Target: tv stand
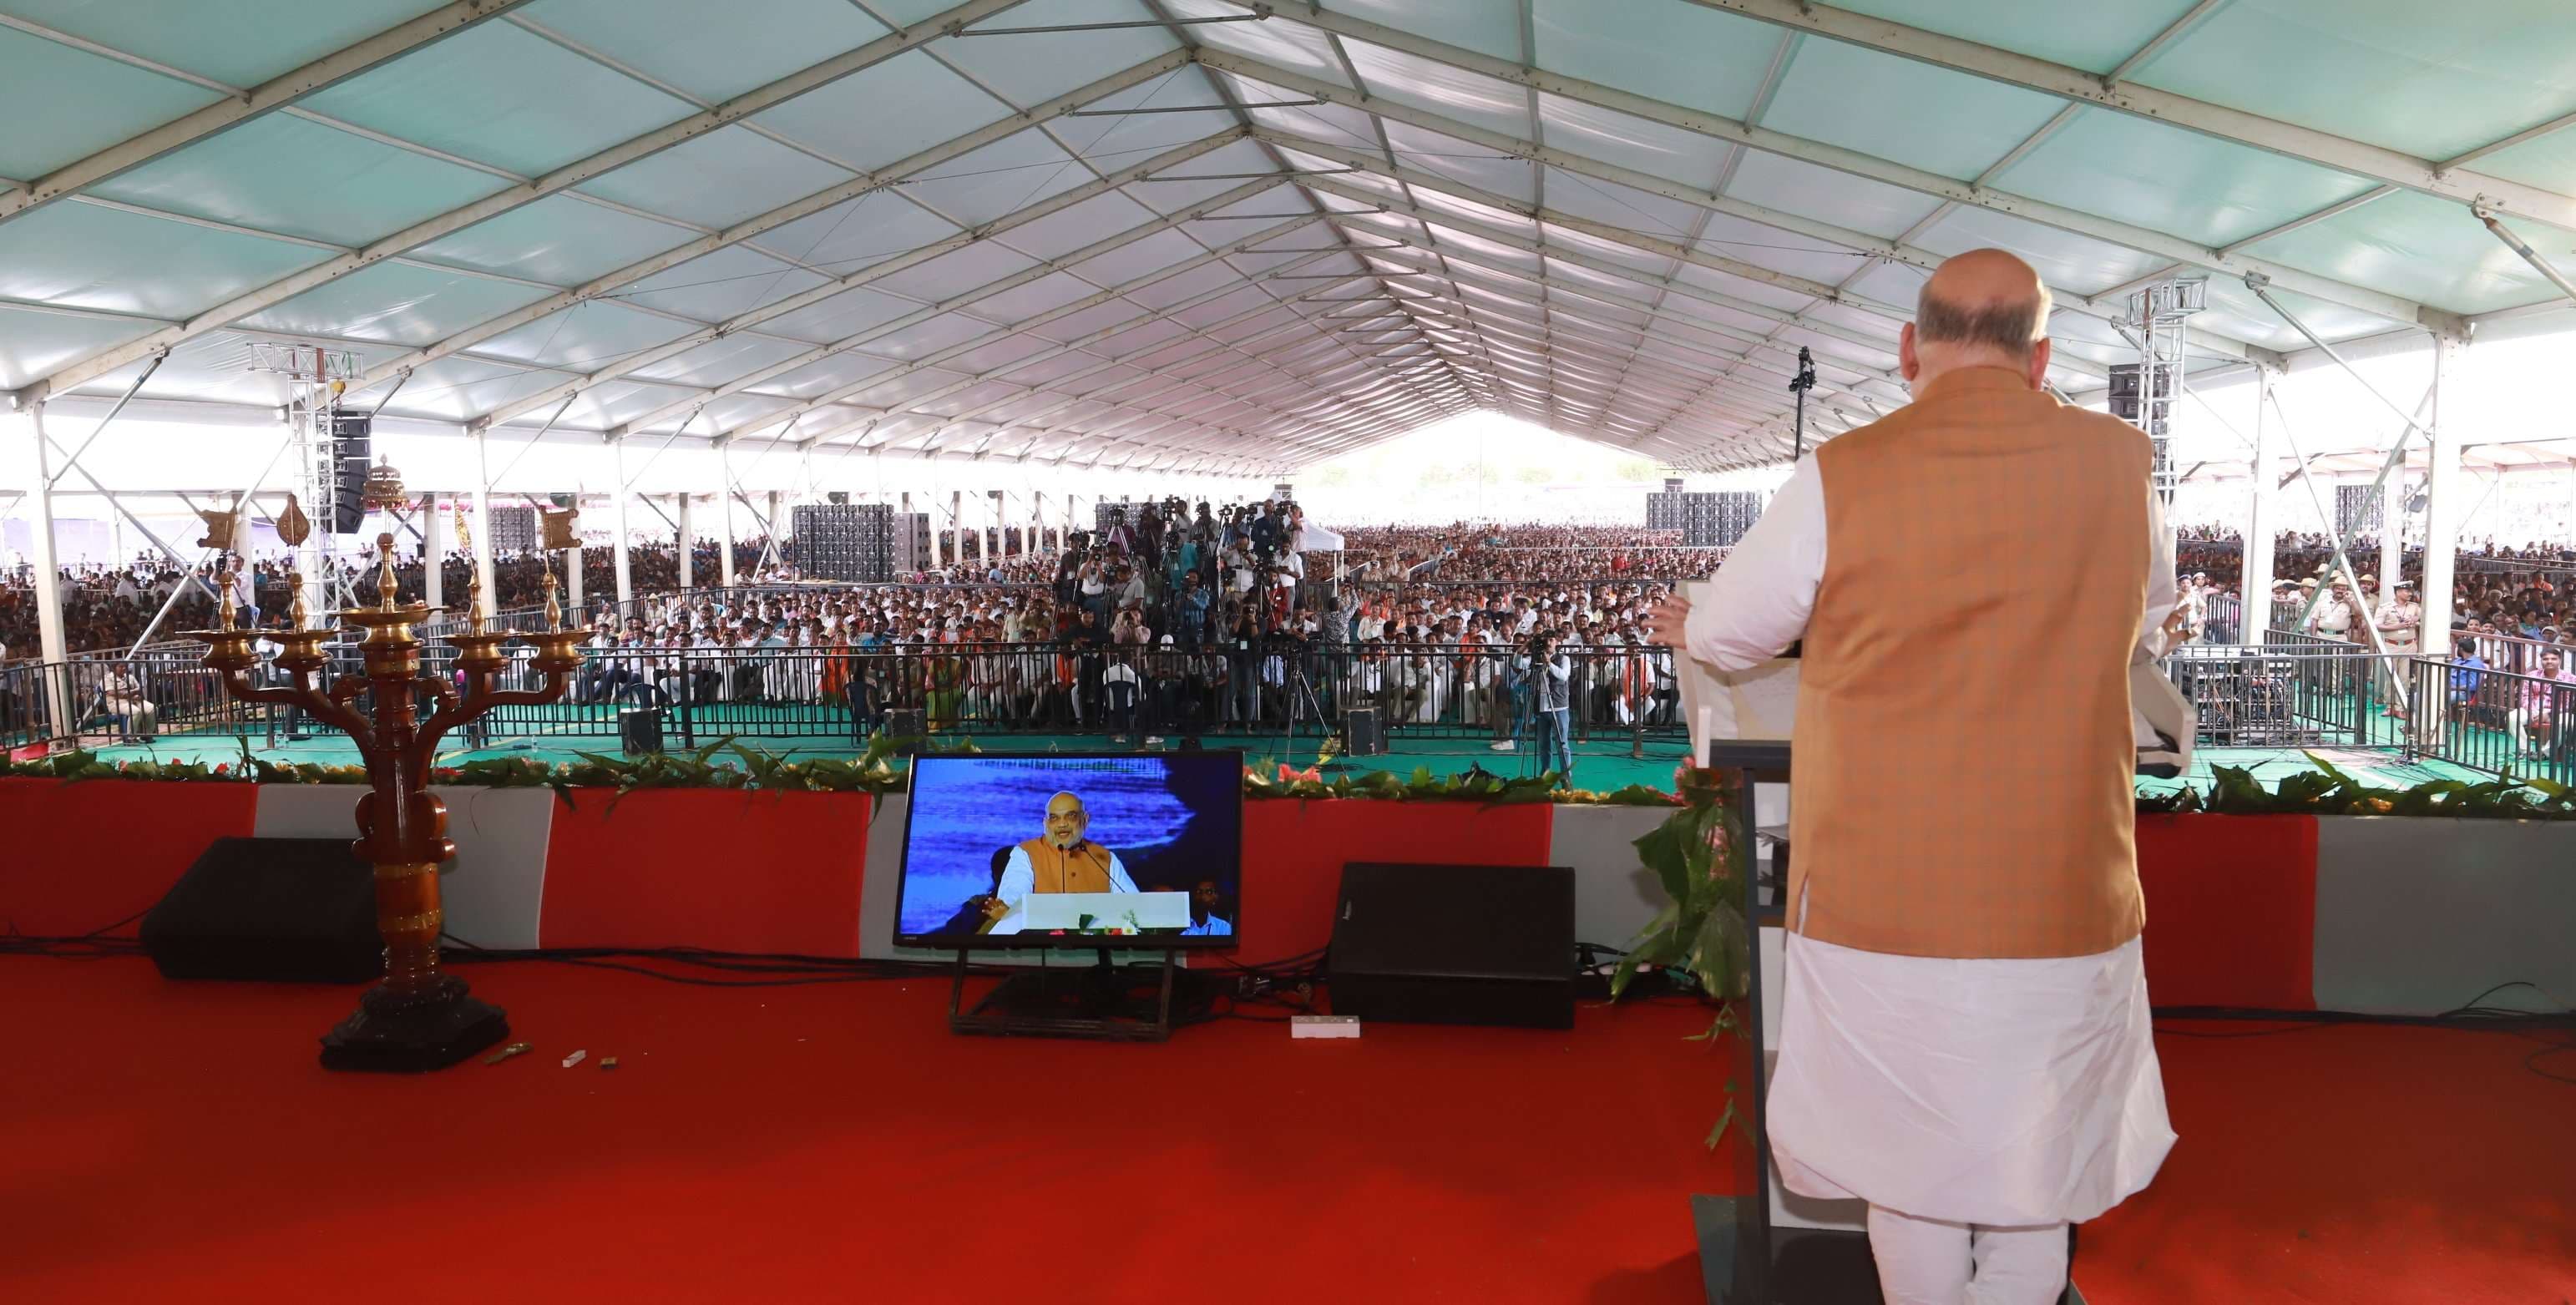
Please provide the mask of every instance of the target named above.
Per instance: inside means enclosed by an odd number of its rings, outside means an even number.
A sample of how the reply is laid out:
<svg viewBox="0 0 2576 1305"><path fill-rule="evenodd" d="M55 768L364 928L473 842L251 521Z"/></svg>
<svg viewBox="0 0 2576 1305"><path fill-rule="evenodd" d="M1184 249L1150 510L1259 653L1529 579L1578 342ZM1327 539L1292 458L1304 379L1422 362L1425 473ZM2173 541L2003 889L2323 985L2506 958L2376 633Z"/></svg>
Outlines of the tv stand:
<svg viewBox="0 0 2576 1305"><path fill-rule="evenodd" d="M1207 976L1179 968L1173 950L1163 949L1159 965L1115 965L1108 947L1096 948L1097 964L1087 968L1040 968L1009 975L968 1009L963 1002L970 954L960 949L952 976L948 1019L952 1033L991 1036L1036 1036L1131 1042L1161 1042L1171 1037L1175 991L1185 994L1185 1011L1203 1008L1213 981Z"/></svg>

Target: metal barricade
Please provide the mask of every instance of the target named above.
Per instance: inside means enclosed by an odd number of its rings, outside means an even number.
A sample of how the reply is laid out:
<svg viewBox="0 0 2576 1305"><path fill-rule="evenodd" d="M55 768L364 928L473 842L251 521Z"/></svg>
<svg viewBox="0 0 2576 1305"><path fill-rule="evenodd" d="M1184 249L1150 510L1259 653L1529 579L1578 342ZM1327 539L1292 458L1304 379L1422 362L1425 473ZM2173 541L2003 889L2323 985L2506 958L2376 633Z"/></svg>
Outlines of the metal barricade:
<svg viewBox="0 0 2576 1305"><path fill-rule="evenodd" d="M2409 674L2412 658L2399 655L2382 656L2306 636L2290 636L2255 646L2188 645L2174 650L2164 665L2168 675L2195 705L2198 722L2196 740L2199 746L2280 747L2338 746L2403 749L2408 731L2393 687Z"/></svg>
<svg viewBox="0 0 2576 1305"><path fill-rule="evenodd" d="M2576 784L2576 678L2555 678L2421 657L2410 667L2416 700L2413 752L2473 769ZM2576 676L2562 664L2561 677Z"/></svg>

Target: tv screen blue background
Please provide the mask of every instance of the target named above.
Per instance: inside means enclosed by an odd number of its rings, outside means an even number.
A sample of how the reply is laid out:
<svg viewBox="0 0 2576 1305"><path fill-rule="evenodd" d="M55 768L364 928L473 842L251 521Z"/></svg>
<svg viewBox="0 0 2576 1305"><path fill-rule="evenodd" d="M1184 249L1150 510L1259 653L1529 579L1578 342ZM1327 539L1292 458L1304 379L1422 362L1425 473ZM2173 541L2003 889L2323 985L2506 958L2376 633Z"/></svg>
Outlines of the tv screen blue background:
<svg viewBox="0 0 2576 1305"><path fill-rule="evenodd" d="M1080 795L1091 820L1085 837L1115 852L1140 891L1190 891L1202 880L1214 880L1223 898L1216 912L1240 931L1241 760L1234 752L1204 752L1109 758L1025 756L927 756L914 759L897 935L908 938L931 934L945 927L969 898L992 891L992 853L1042 835L1046 803L1059 790ZM1221 944L1231 939L1174 939Z"/></svg>

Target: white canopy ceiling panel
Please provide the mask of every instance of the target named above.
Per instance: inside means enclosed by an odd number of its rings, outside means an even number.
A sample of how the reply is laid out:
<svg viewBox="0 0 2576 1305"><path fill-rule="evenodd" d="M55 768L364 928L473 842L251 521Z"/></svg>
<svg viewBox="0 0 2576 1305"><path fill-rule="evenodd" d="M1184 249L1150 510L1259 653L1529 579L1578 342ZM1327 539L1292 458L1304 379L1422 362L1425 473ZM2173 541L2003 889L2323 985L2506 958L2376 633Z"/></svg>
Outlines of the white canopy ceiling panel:
<svg viewBox="0 0 2576 1305"><path fill-rule="evenodd" d="M2348 174L2109 110L2087 108L1998 177L1996 184L2005 190L2183 237L2210 247L2220 246L2370 190L2370 183Z"/></svg>
<svg viewBox="0 0 2576 1305"><path fill-rule="evenodd" d="M721 321L825 283L825 278L737 245L668 269L605 298L609 302L621 301L707 321Z"/></svg>
<svg viewBox="0 0 2576 1305"><path fill-rule="evenodd" d="M649 212L707 226L722 227L848 180L850 173L737 125L713 131L581 185L578 190Z"/></svg>
<svg viewBox="0 0 2576 1305"><path fill-rule="evenodd" d="M1737 16L1663 0L1604 5L1596 0L1533 0L1538 63L1544 68L1594 82L1625 86L1651 97L1739 120L1748 112L1781 36L1772 28ZM1518 51L1496 52L1517 61Z"/></svg>
<svg viewBox="0 0 2576 1305"><path fill-rule="evenodd" d="M2191 8L2195 0L2130 0L2126 3L2069 5L2059 0L1981 0L1973 5L1953 0L1843 0L1842 8L1989 44L2006 46L2032 55L2098 73L2108 73L2137 52Z"/></svg>
<svg viewBox="0 0 2576 1305"><path fill-rule="evenodd" d="M843 276L886 259L934 243L955 233L956 228L893 192L876 191L774 229L760 238L764 247L801 256L807 264L823 267Z"/></svg>
<svg viewBox="0 0 2576 1305"><path fill-rule="evenodd" d="M976 316L997 322L1017 323L1096 293L1100 287L1070 273L1055 273L1021 286L975 300L971 310Z"/></svg>
<svg viewBox="0 0 2576 1305"><path fill-rule="evenodd" d="M482 360L459 355L421 366L385 408L389 414L436 421L460 423L498 407L558 385L563 376L559 373Z"/></svg>
<svg viewBox="0 0 2576 1305"><path fill-rule="evenodd" d="M872 170L1010 114L1010 108L940 64L925 51L917 49L885 61L757 115L755 121L849 166Z"/></svg>
<svg viewBox="0 0 2576 1305"><path fill-rule="evenodd" d="M682 228L558 195L525 205L420 247L415 253L426 259L560 284L578 284L685 242L691 233Z"/></svg>
<svg viewBox="0 0 2576 1305"><path fill-rule="evenodd" d="M1801 40L1761 124L1765 128L1907 163L1960 180L1972 180L2032 135L2060 111L2064 102L2043 93L1969 77L1896 56L1828 40Z"/></svg>
<svg viewBox="0 0 2576 1305"><path fill-rule="evenodd" d="M1133 361L1139 356L1178 339L1188 338L1181 328L1164 321L1155 320L1089 347L1086 351L1100 357Z"/></svg>
<svg viewBox="0 0 2576 1305"><path fill-rule="evenodd" d="M847 0L728 0L716 22L703 0L541 0L522 11L526 18L647 75L710 102L720 102L885 35L888 30Z"/></svg>
<svg viewBox="0 0 2576 1305"><path fill-rule="evenodd" d="M1693 263L1684 263L1673 274L1675 278L1687 284L1785 311L1804 311L1818 301L1798 291L1746 278ZM1855 261L1846 259L1839 265L1822 265L1833 267L1836 275L1814 278L1836 283L1853 268ZM1758 251L1768 255L1780 251ZM1745 261L1756 261L1748 256Z"/></svg>
<svg viewBox="0 0 2576 1305"><path fill-rule="evenodd" d="M1780 155L1755 150L1746 152L1729 189L1728 196L1783 213L1813 218L1849 230L1892 239L1925 218L1940 203L1932 197ZM1808 241L1775 239L1773 243L1802 244Z"/></svg>
<svg viewBox="0 0 2576 1305"><path fill-rule="evenodd" d="M1467 142L1447 135L1388 121L1384 132L1396 151L1396 162L1402 166L1453 179L1523 202L1535 202L1532 171L1525 162L1503 155L1489 147ZM1320 143L1332 143L1331 137L1312 137ZM1515 135L1526 136L1526 127Z"/></svg>
<svg viewBox="0 0 2576 1305"><path fill-rule="evenodd" d="M22 127L0 134L0 176L26 178L40 175L221 99L218 93L184 81L161 76L14 29L0 27L0 119ZM24 130L24 124L46 124L43 131Z"/></svg>
<svg viewBox="0 0 2576 1305"><path fill-rule="evenodd" d="M1225 191L1253 175L1282 171L1262 146L1250 141L1238 141L1171 170L1165 175L1179 178L1206 177L1212 180L1159 180L1130 184L1122 193L1162 214L1177 212ZM1214 123L1202 123L1201 127L1218 126Z"/></svg>
<svg viewBox="0 0 2576 1305"><path fill-rule="evenodd" d="M2557 291L2462 206L2428 196L2403 191L2248 248L2261 257L2347 281L2379 288L2454 312L2482 313L2553 297ZM2566 257L2576 240L2566 233L2506 220L2508 225L2535 247L2553 252L2561 269L2576 268Z"/></svg>
<svg viewBox="0 0 2576 1305"><path fill-rule="evenodd" d="M2478 160L2477 166L2490 174L2563 192L2576 192L2576 132L2562 129L2546 133Z"/></svg>
<svg viewBox="0 0 2576 1305"><path fill-rule="evenodd" d="M1517 0L1332 0L1328 8L1500 58L1517 59L1521 56L1521 24Z"/></svg>
<svg viewBox="0 0 2576 1305"><path fill-rule="evenodd" d="M1323 209L1337 213L1371 212L1383 206L1340 195L1318 192L1312 197Z"/></svg>
<svg viewBox="0 0 2576 1305"><path fill-rule="evenodd" d="M563 409L561 417L555 418L558 427L579 430L606 430L671 403L688 400L690 391L667 386L639 384L621 380L585 389ZM539 427L554 413L551 408L541 413L528 414L514 420L513 426Z"/></svg>
<svg viewBox="0 0 2576 1305"><path fill-rule="evenodd" d="M1541 229L1546 244L1581 254L1588 258L1612 262L1645 274L1661 276L1672 272L1675 262L1660 255L1565 228L1549 225Z"/></svg>
<svg viewBox="0 0 2576 1305"><path fill-rule="evenodd" d="M1670 126L1553 95L1541 95L1539 111L1549 145L1690 186L1703 188L1712 185L1731 147L1725 142Z"/></svg>
<svg viewBox="0 0 2576 1305"><path fill-rule="evenodd" d="M943 302L980 286L1034 266L1036 261L990 240L948 253L873 283L877 289L927 302Z"/></svg>
<svg viewBox="0 0 2576 1305"><path fill-rule="evenodd" d="M1074 373L1096 365L1100 360L1079 352L1061 354L1001 372L998 378L1012 385L1034 389L1048 386Z"/></svg>
<svg viewBox="0 0 2576 1305"><path fill-rule="evenodd" d="M1319 139L1348 142L1353 148L1376 148L1374 116L1342 104L1329 104L1283 108L1256 108L1245 111L1256 125ZM1274 103L1308 98L1266 82L1230 73L1222 77L1238 100L1248 103Z"/></svg>
<svg viewBox="0 0 2576 1305"><path fill-rule="evenodd" d="M858 351L844 351L760 383L756 388L757 392L788 396L800 400L812 398L893 371L893 365L887 359Z"/></svg>
<svg viewBox="0 0 2576 1305"><path fill-rule="evenodd" d="M1253 22L1236 21L1192 26L1191 38L1201 45L1258 59L1347 87L1350 82L1339 59L1334 56L1326 36L1310 27L1283 19ZM1165 0L1160 7L1175 19L1210 18L1240 19L1246 14L1242 7L1219 0Z"/></svg>
<svg viewBox="0 0 2576 1305"><path fill-rule="evenodd" d="M709 401L688 428L693 434L737 429L794 406L792 400L753 392L741 392ZM690 415L685 412L678 416L666 419L655 428L667 433L676 430ZM833 414L828 412L814 414L817 420Z"/></svg>
<svg viewBox="0 0 2576 1305"><path fill-rule="evenodd" d="M2168 260L1989 210L1965 208L1954 210L1918 237L1916 245L1931 252L1947 255L1987 246L2009 249L2031 263L2047 284L2090 293L2125 283L2170 265Z"/></svg>
<svg viewBox="0 0 2576 1305"><path fill-rule="evenodd" d="M1426 187L1414 190L1410 198L1423 209L1510 231L1525 238L1536 240L1539 236L1536 224L1514 212L1466 199L1456 198Z"/></svg>
<svg viewBox="0 0 2576 1305"><path fill-rule="evenodd" d="M840 293L811 306L768 320L763 329L818 343L827 343L849 337L920 309L921 301L862 287Z"/></svg>
<svg viewBox="0 0 2576 1305"><path fill-rule="evenodd" d="M1498 132L1526 136L1529 120L1527 92L1506 82L1358 40L1342 42L1368 93L1402 104Z"/></svg>
<svg viewBox="0 0 2576 1305"><path fill-rule="evenodd" d="M1574 216L1685 241L1707 210L1680 201L1549 167L1544 178L1549 208Z"/></svg>
<svg viewBox="0 0 2576 1305"><path fill-rule="evenodd" d="M918 405L922 410L953 418L1025 392L1022 388L999 382L989 382L972 386L955 394ZM961 364L981 370L981 363L975 354L960 360ZM1024 353L1039 346L1033 343L1020 349ZM990 421L989 415L979 420Z"/></svg>
<svg viewBox="0 0 2576 1305"><path fill-rule="evenodd" d="M90 188L92 194L167 211L339 244L358 245L504 188L509 183L491 174L396 148L299 117L271 113Z"/></svg>
<svg viewBox="0 0 2576 1305"><path fill-rule="evenodd" d="M1215 263L1170 276L1131 291L1124 297L1127 302L1158 311L1201 295L1217 291L1241 279L1233 269L1221 263Z"/></svg>
<svg viewBox="0 0 2576 1305"><path fill-rule="evenodd" d="M537 175L692 113L694 107L504 21L472 27L308 98L306 107L382 133L525 175Z"/></svg>
<svg viewBox="0 0 2576 1305"><path fill-rule="evenodd" d="M425 344L543 297L548 292L538 287L416 265L384 261L281 302L243 320L242 325L256 329L416 345Z"/></svg>
<svg viewBox="0 0 2576 1305"><path fill-rule="evenodd" d="M0 296L165 318L183 318L248 289L325 259L326 250L97 206L62 204L31 212L0 227Z"/></svg>
<svg viewBox="0 0 2576 1305"><path fill-rule="evenodd" d="M2563 0L2491 0L2439 7L2349 0L2266 0L2229 5L2209 16L2134 75L2141 83L2434 159L2449 158L2576 109L2576 24ZM2282 76L2291 67L2322 75Z"/></svg>
<svg viewBox="0 0 2576 1305"><path fill-rule="evenodd" d="M1177 42L1167 28L1137 26L951 39L938 46L938 55L1022 106L1052 98L1098 77L1108 70L1132 66L1172 49ZM982 28L1049 27L1066 28L1094 24L1151 22L1156 16L1138 0L1030 0L975 26Z"/></svg>
<svg viewBox="0 0 2576 1305"><path fill-rule="evenodd" d="M909 361L974 340L997 335L1007 329L980 315L954 312L935 316L900 332L858 345L855 349L885 359Z"/></svg>
<svg viewBox="0 0 2576 1305"><path fill-rule="evenodd" d="M746 334L736 334L704 344L679 355L636 369L631 375L640 380L659 381L702 388L716 386L792 357L801 351L795 343Z"/></svg>
<svg viewBox="0 0 2576 1305"><path fill-rule="evenodd" d="M1122 192L1112 191L1011 230L1004 238L1007 244L1037 259L1052 259L1118 232L1149 223L1159 216ZM1221 188L1233 183L1211 183Z"/></svg>
<svg viewBox="0 0 2576 1305"><path fill-rule="evenodd" d="M1123 300L1116 300L1074 313L1031 329L1030 333L1047 340L1062 343L1082 338L1092 333L1139 319L1140 311L1136 306ZM1092 352L1101 353L1101 346L1092 346Z"/></svg>
<svg viewBox="0 0 2576 1305"><path fill-rule="evenodd" d="M9 0L7 12L34 23L237 87L257 85L438 7L442 0L113 0Z"/></svg>
<svg viewBox="0 0 2576 1305"><path fill-rule="evenodd" d="M152 329L151 324L112 317L77 315L27 309L0 303L0 390L22 386L71 361L137 337Z"/></svg>
<svg viewBox="0 0 2576 1305"><path fill-rule="evenodd" d="M969 153L902 183L902 192L961 225L976 226L1093 179L1093 174L1040 130L1032 128Z"/></svg>
<svg viewBox="0 0 2576 1305"><path fill-rule="evenodd" d="M941 368L928 368L902 375L848 396L851 405L877 408L905 405L920 396L965 379L961 374Z"/></svg>
<svg viewBox="0 0 2576 1305"><path fill-rule="evenodd" d="M2193 325L2281 352L2304 347L2306 340L2269 307L2253 297L2240 282L2213 275L2207 281L2208 309L2194 317ZM2390 327L2385 320L2274 288L2269 292L2328 341L2378 333Z"/></svg>
<svg viewBox="0 0 2576 1305"><path fill-rule="evenodd" d="M1424 225L1436 243L1455 247L1482 265L1513 270L1526 275L1537 275L1541 259L1537 256L1469 233L1450 225L1431 223Z"/></svg>
<svg viewBox="0 0 2576 1305"><path fill-rule="evenodd" d="M1651 296L1657 288L1651 281L1608 275L1568 261L1550 258L1544 264L1545 275L1552 280L1634 297Z"/></svg>
<svg viewBox="0 0 2576 1305"><path fill-rule="evenodd" d="M607 300L596 300L569 308L478 345L476 351L482 355L562 369L585 371L682 336L691 328L686 324Z"/></svg>
<svg viewBox="0 0 2576 1305"><path fill-rule="evenodd" d="M1749 333L1755 336L1765 335L1778 328L1780 324L1753 314L1678 296L1666 298L1662 311L1663 316L1685 318L1722 325L1737 333ZM1698 338L1695 333L1683 332L1683 338ZM1586 313L1594 312L1593 306L1586 304ZM1627 293L1638 293L1632 288Z"/></svg>
<svg viewBox="0 0 2576 1305"><path fill-rule="evenodd" d="M1110 287L1173 266L1206 251L1181 230L1167 230L1148 235L1074 265L1070 270L1099 287ZM1294 210L1284 194L1264 193L1230 211L1269 214ZM1215 240L1238 236L1266 224L1255 222L1206 224L1208 232Z"/></svg>

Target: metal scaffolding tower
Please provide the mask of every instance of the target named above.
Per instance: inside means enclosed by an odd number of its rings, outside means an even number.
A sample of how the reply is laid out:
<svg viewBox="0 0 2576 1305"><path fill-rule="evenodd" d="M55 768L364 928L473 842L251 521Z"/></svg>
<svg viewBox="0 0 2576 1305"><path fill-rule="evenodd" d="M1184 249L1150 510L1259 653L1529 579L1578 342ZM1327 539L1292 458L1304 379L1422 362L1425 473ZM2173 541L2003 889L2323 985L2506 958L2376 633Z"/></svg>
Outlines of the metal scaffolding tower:
<svg viewBox="0 0 2576 1305"><path fill-rule="evenodd" d="M356 353L309 345L255 343L251 371L285 377L292 388L287 411L291 447L299 468L299 505L310 522L310 533L299 548L306 602L312 611L325 612L356 606L347 575L337 563L332 545L334 518L344 474L336 433L346 384L361 368Z"/></svg>
<svg viewBox="0 0 2576 1305"><path fill-rule="evenodd" d="M2190 277L2155 282L2131 294L2121 327L2141 352L2141 362L2110 368L2109 412L2137 426L2150 437L2154 449L2153 482L2168 505L2180 478L2170 453L2170 420L2185 392L2185 331L2187 320L2207 307L2206 277Z"/></svg>

